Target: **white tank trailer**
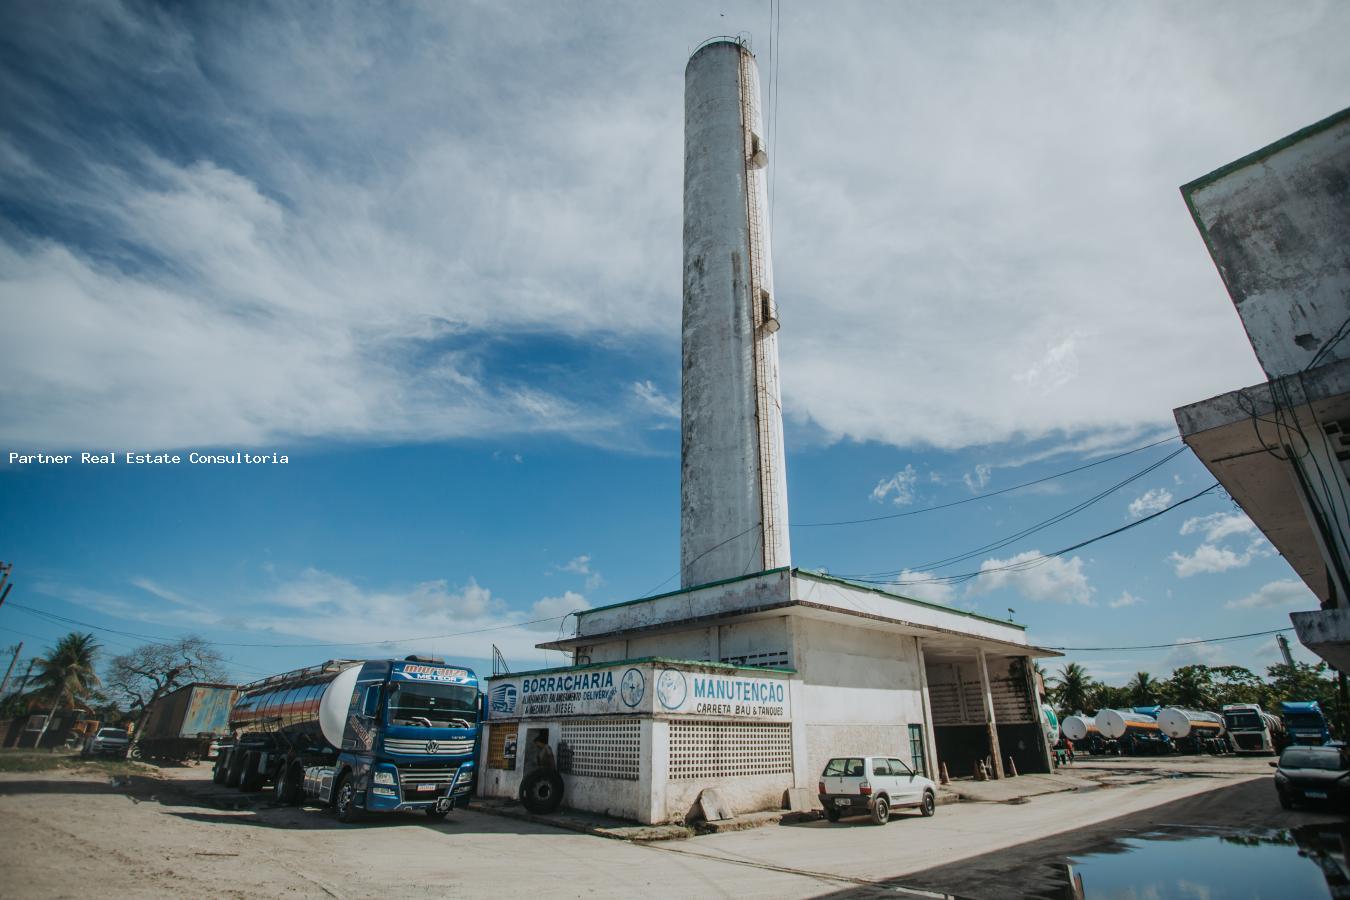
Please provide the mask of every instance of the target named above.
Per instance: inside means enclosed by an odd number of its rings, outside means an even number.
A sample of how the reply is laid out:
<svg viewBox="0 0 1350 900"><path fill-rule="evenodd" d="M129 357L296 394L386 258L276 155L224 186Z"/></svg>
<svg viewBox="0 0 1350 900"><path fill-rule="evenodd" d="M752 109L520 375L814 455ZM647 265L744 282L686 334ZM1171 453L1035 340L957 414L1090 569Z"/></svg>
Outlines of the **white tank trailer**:
<svg viewBox="0 0 1350 900"><path fill-rule="evenodd" d="M774 289L766 191L767 148L760 104L759 74L753 53L736 38L714 38L693 52L686 69L682 363L681 586L689 587L790 565L790 555L777 340L778 318Z"/></svg>
<svg viewBox="0 0 1350 900"><path fill-rule="evenodd" d="M1118 740L1131 731L1158 733L1159 729L1159 722L1152 717L1130 711L1109 709L1099 711L1096 717L1097 727L1102 736L1110 740Z"/></svg>
<svg viewBox="0 0 1350 900"><path fill-rule="evenodd" d="M1177 740L1190 738L1205 739L1222 737L1227 729L1223 717L1215 713L1170 707L1160 710L1157 721L1159 726L1166 735Z"/></svg>
<svg viewBox="0 0 1350 900"><path fill-rule="evenodd" d="M1061 722L1061 731L1066 739L1077 742L1087 740L1089 734L1099 733L1094 717L1081 715L1067 715Z"/></svg>

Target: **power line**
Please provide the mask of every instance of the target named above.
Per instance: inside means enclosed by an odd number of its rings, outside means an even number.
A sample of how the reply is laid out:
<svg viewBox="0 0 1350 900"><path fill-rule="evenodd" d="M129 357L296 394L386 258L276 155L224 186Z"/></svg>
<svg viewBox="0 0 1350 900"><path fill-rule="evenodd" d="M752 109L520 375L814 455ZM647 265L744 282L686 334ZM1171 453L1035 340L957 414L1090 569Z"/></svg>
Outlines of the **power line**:
<svg viewBox="0 0 1350 900"><path fill-rule="evenodd" d="M1173 435L1090 463L997 490L987 492L947 503L891 514L857 519L826 522L802 523L792 523L791 527L802 528L827 527L867 523L907 517L949 508L990 498L1040 484L1114 461L1168 442L1179 440L1180 435Z"/></svg>
<svg viewBox="0 0 1350 900"><path fill-rule="evenodd" d="M1027 570L1045 564L1051 560L1142 525L1197 499L1219 488L1216 482L1203 490L1172 504L1164 509L1112 530L1053 552L1001 566L982 568L976 571L946 576L912 580L881 579L864 577L849 578L842 576L845 580L863 583L897 586L920 584L955 584L995 572Z"/></svg>
<svg viewBox="0 0 1350 900"><path fill-rule="evenodd" d="M1202 644L1216 643L1271 635L1295 630L1292 626L1258 632L1212 638L1186 640L1162 644L1104 647L1050 647L1044 648L1059 651L1081 652L1102 651L1119 651L1161 649Z"/></svg>

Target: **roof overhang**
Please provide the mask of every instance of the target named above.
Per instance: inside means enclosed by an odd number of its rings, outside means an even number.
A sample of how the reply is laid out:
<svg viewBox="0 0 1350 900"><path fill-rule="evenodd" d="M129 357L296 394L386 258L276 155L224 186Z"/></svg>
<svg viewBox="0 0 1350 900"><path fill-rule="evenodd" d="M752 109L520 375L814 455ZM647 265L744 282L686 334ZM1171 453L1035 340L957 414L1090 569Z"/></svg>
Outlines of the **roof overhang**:
<svg viewBox="0 0 1350 900"><path fill-rule="evenodd" d="M1329 598L1330 589L1321 545L1307 514L1293 470L1283 457L1288 450L1280 445L1276 429L1269 423L1279 405L1283 415L1297 416L1305 428L1317 428L1319 422L1350 419L1350 360L1342 360L1310 371L1295 379L1284 379L1277 390L1291 394L1294 404L1276 403L1271 383L1263 383L1178 408L1174 412L1183 440L1321 601Z"/></svg>

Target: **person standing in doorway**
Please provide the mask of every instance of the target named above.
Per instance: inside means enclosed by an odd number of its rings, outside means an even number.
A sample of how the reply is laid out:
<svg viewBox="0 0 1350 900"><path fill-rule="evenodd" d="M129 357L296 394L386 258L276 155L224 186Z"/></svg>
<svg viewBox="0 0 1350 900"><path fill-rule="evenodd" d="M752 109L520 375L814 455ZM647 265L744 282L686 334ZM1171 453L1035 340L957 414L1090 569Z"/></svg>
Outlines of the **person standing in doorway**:
<svg viewBox="0 0 1350 900"><path fill-rule="evenodd" d="M551 769L555 768L555 762L554 755L548 743L546 732L541 732L535 737L527 763L527 769L540 768Z"/></svg>

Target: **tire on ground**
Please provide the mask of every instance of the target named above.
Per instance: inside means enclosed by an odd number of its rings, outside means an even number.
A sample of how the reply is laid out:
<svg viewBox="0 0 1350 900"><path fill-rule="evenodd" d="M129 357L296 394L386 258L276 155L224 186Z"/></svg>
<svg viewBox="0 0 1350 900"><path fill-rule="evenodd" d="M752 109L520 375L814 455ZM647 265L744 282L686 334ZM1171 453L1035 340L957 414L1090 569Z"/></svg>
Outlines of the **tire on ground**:
<svg viewBox="0 0 1350 900"><path fill-rule="evenodd" d="M871 812L871 816L874 823L879 825L883 825L887 823L889 819L889 804L885 796L875 798Z"/></svg>
<svg viewBox="0 0 1350 900"><path fill-rule="evenodd" d="M259 764L261 755L260 751L248 751L243 758L243 764L239 787L242 792L252 792L261 789L264 779L263 773L259 772Z"/></svg>
<svg viewBox="0 0 1350 900"><path fill-rule="evenodd" d="M529 812L538 814L554 812L559 806L563 798L564 788L562 778L555 769L536 769L525 776L521 784L519 797L522 803Z"/></svg>

